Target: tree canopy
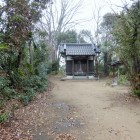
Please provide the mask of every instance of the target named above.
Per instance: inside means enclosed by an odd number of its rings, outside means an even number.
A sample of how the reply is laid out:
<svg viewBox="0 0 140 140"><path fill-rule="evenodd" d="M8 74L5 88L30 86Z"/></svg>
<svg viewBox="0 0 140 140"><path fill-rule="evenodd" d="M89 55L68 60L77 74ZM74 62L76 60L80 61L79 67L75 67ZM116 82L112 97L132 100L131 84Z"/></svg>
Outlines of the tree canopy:
<svg viewBox="0 0 140 140"><path fill-rule="evenodd" d="M140 1L136 1L138 2L134 2L132 6L129 8L125 8L120 14L117 19L114 30L114 35L116 39L119 46L118 49L119 54L121 59L124 63L127 69L128 75L131 82L132 87L134 91L135 92L140 95L140 46L139 48L140 44Z"/></svg>

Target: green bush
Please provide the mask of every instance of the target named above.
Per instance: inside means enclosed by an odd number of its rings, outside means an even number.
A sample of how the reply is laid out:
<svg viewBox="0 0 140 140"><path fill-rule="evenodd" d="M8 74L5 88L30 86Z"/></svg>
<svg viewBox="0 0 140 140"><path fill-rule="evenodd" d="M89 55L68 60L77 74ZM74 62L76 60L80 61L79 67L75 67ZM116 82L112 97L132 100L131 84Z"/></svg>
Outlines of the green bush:
<svg viewBox="0 0 140 140"><path fill-rule="evenodd" d="M27 104L34 99L36 91L37 92L42 92L45 90L46 90L48 82L47 80L48 64L48 51L46 45L41 43L38 47L33 43L35 46L27 46L29 45L28 42L25 46L25 44L21 45L22 51L22 58L19 67L16 67L19 54L17 52L13 51L14 52L9 51L7 56L7 58L5 53L2 54L0 51L0 60L5 60L0 65L0 98L2 98L2 100L8 100L13 98L18 99L26 105ZM33 50L32 54L29 54L28 49L28 47L30 47L35 50ZM0 103L0 109L3 106L1 102ZM9 66L9 62L10 60L10 64ZM18 91L19 93L16 92Z"/></svg>
<svg viewBox="0 0 140 140"><path fill-rule="evenodd" d="M31 88L26 88L25 90L24 88L24 93L19 96L19 100L25 105L29 105L27 104L32 101L34 99L35 95L35 91Z"/></svg>
<svg viewBox="0 0 140 140"><path fill-rule="evenodd" d="M1 94L4 99L9 99L7 100L14 98L15 98L16 94L17 94L15 90L9 86L10 87L7 86L1 90Z"/></svg>
<svg viewBox="0 0 140 140"><path fill-rule="evenodd" d="M27 88L25 90L24 88L24 93L25 93L27 97L28 95L29 101L32 101L34 99L35 95L35 91L31 88Z"/></svg>
<svg viewBox="0 0 140 140"><path fill-rule="evenodd" d="M119 79L118 83L119 81L119 84L123 84L123 85L127 83L128 83L128 79L126 75L120 75Z"/></svg>
<svg viewBox="0 0 140 140"><path fill-rule="evenodd" d="M42 62L38 65L37 70L38 77L39 76L43 78L47 78L48 70L48 64L46 62Z"/></svg>
<svg viewBox="0 0 140 140"><path fill-rule="evenodd" d="M20 95L19 98L20 102L24 105L28 105L29 101L29 100L28 96L24 95Z"/></svg>
<svg viewBox="0 0 140 140"><path fill-rule="evenodd" d="M49 65L48 69L48 73L50 73L57 74L59 69L59 62L58 61L54 61Z"/></svg>
<svg viewBox="0 0 140 140"><path fill-rule="evenodd" d="M4 76L0 76L0 91L7 86L9 86L10 82L10 80L9 80L5 77Z"/></svg>
<svg viewBox="0 0 140 140"><path fill-rule="evenodd" d="M0 123L3 123L9 120L11 116L11 113L9 112L5 112L1 114L0 115Z"/></svg>
<svg viewBox="0 0 140 140"><path fill-rule="evenodd" d="M139 97L140 97L140 90L134 90L134 94Z"/></svg>
<svg viewBox="0 0 140 140"><path fill-rule="evenodd" d="M15 89L11 86L11 83L9 79L4 76L1 76L0 79L0 94L1 98L6 99L11 99L15 97L16 93Z"/></svg>
<svg viewBox="0 0 140 140"><path fill-rule="evenodd" d="M3 100L0 100L0 110L4 108L5 106L5 105Z"/></svg>
<svg viewBox="0 0 140 140"><path fill-rule="evenodd" d="M56 71L57 73L58 69L59 63L58 61L53 61L52 64L52 71Z"/></svg>
<svg viewBox="0 0 140 140"><path fill-rule="evenodd" d="M39 77L41 76L33 75L35 76L31 76L30 78L24 78L23 81L23 87L26 88L31 88L35 91L44 91L46 89L47 83L47 78L43 77L45 78Z"/></svg>

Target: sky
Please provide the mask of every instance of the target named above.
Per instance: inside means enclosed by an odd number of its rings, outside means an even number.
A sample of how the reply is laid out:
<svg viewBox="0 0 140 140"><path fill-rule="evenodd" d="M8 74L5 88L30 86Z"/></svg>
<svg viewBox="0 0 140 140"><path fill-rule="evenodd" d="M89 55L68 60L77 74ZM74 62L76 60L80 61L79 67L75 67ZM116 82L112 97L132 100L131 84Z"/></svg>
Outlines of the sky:
<svg viewBox="0 0 140 140"><path fill-rule="evenodd" d="M125 3L129 4L133 2L130 0L83 0L82 8L80 9L80 13L74 17L77 19L80 18L81 20L82 18L84 22L79 25L78 25L74 28L79 31L82 29L89 30L93 33L94 31L95 33L96 28L96 24L95 19L97 20L98 17L100 17L100 23L102 19L102 18L105 14L109 12L113 12L113 10L116 12L118 12L122 10L122 8L121 8ZM98 11L100 11L99 13L98 15ZM79 0L74 0L77 1Z"/></svg>
<svg viewBox="0 0 140 140"><path fill-rule="evenodd" d="M96 30L96 21L99 16L100 18L100 22L101 22L103 18L102 18L105 14L109 12L113 12L113 9L116 12L120 11L123 9L121 8L124 4L125 3L132 3L132 0L81 0L82 4L81 8L79 10L78 14L75 15L74 19L77 20L79 19L80 20L79 24L74 27L73 29L77 30L77 32L80 32L80 30L87 30L91 31L92 34L94 34ZM56 5L60 6L59 4L61 0L52 0ZM79 0L71 0L75 2L76 4ZM0 5L2 1L0 0ZM70 1L68 0L63 0L66 1ZM99 10L99 15L98 13Z"/></svg>

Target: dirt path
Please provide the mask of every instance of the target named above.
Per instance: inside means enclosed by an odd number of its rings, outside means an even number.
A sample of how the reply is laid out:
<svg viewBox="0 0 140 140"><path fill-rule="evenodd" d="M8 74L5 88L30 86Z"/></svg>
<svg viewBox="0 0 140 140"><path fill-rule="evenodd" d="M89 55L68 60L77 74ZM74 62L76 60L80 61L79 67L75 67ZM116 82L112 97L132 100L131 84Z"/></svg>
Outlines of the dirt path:
<svg viewBox="0 0 140 140"><path fill-rule="evenodd" d="M81 119L80 124L83 124L83 128L82 125L77 128L73 128L73 131L71 131L77 138L79 140L89 140L87 139L96 140L139 140L140 138L140 102L139 100L129 96L127 93L127 88L122 86L115 87L111 87L107 85L106 86L106 81L102 80L97 81L75 80L62 81L61 82L59 78L52 78L51 81L55 83L55 86L52 92L53 99L53 103L54 101L66 104L70 106L74 106L78 111L73 112L72 116L74 117L72 118L77 118ZM80 129L80 131L79 131L75 129Z"/></svg>
<svg viewBox="0 0 140 140"><path fill-rule="evenodd" d="M140 140L140 100L129 95L128 92L128 87L120 86L112 87L107 84L109 80L74 80L60 81L60 77L51 77L49 83L48 90L43 94L41 93L36 96L35 100L31 102L28 106L22 106L15 110L14 114L9 122L0 125L0 140L37 140ZM12 105L15 105L15 99ZM11 106L13 102L9 102Z"/></svg>

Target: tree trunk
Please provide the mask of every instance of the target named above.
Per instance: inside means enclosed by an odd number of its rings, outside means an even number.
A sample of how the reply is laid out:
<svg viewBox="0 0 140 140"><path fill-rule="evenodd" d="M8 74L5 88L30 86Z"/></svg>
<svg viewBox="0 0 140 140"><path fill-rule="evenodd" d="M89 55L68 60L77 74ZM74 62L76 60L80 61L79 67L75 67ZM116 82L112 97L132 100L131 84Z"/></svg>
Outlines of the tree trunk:
<svg viewBox="0 0 140 140"><path fill-rule="evenodd" d="M99 76L98 65L98 56L95 56L95 76L98 77Z"/></svg>

